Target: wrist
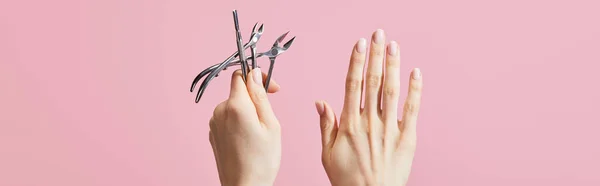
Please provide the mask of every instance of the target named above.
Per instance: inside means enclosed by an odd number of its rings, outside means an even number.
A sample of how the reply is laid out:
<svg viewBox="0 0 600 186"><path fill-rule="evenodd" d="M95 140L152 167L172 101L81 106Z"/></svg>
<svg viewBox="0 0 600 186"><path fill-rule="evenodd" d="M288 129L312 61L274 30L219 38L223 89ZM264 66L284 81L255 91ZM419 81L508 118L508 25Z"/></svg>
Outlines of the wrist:
<svg viewBox="0 0 600 186"><path fill-rule="evenodd" d="M241 184L237 184L221 185L224 186L271 186L274 184L264 183L239 183Z"/></svg>
<svg viewBox="0 0 600 186"><path fill-rule="evenodd" d="M253 181L240 181L236 183L230 183L222 184L222 186L272 186L273 184L272 182L266 181L261 181L255 180Z"/></svg>
<svg viewBox="0 0 600 186"><path fill-rule="evenodd" d="M389 185L389 183L387 184L384 182L372 180L346 180L345 182L341 183L332 183L332 186L385 186ZM405 186L403 185L397 185L400 186Z"/></svg>
<svg viewBox="0 0 600 186"><path fill-rule="evenodd" d="M221 183L221 186L271 186L273 185L275 180L276 174L270 173L266 173L259 171L251 171L247 170L249 171L243 171L237 172L233 174L225 175L220 179ZM254 173L240 173L242 172L256 172ZM260 173L255 173L257 172L262 172Z"/></svg>

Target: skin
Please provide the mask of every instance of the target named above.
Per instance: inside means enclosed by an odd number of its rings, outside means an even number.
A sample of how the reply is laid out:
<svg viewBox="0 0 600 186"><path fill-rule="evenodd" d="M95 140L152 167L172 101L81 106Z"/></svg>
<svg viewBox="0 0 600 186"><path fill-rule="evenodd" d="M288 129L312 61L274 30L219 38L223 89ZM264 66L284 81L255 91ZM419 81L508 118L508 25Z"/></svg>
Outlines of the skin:
<svg viewBox="0 0 600 186"><path fill-rule="evenodd" d="M422 79L419 69L414 69L410 76L409 90L402 112L402 120L398 119L398 108L400 85L400 54L398 44L392 41L386 46L383 30L378 30L373 35L368 54L366 40L362 39L354 46L347 75L344 105L339 122L332 108L324 100L315 103L320 119L322 146L322 163L333 186L405 186L409 176L416 146L416 126L421 97ZM272 110L263 86L266 75L257 68L248 74L248 82L243 82L240 70L233 73L230 95L228 99L217 106L211 119L209 136L218 168L220 181L223 186L263 186L272 185L279 169L281 156L281 135L279 122ZM273 94L279 90L279 85L271 80L268 92ZM366 77L362 76L366 66Z"/></svg>
<svg viewBox="0 0 600 186"><path fill-rule="evenodd" d="M402 115L403 120L398 120L398 107L400 87L400 57L397 43L392 41L386 48L383 30L378 30L373 34L370 49L366 76L363 78L363 72L366 61L366 42L363 38L355 45L351 58L346 81L346 90L343 110L339 122L330 106L323 101L317 101L316 106L320 116L322 136L322 163L333 186L402 186L406 184L410 173L416 145L416 125L421 96L422 80L419 69L414 69L411 75L409 89ZM360 108L363 100L365 106ZM364 100L362 95L364 90Z"/></svg>
<svg viewBox="0 0 600 186"><path fill-rule="evenodd" d="M233 73L229 98L217 106L210 121L209 139L214 153L219 173L219 178L222 186L268 186L273 184L280 166L281 152L281 136L279 123L272 110L263 85L266 75L257 68L248 74L248 82L243 82L240 69ZM273 94L279 90L279 85L271 80L268 92Z"/></svg>

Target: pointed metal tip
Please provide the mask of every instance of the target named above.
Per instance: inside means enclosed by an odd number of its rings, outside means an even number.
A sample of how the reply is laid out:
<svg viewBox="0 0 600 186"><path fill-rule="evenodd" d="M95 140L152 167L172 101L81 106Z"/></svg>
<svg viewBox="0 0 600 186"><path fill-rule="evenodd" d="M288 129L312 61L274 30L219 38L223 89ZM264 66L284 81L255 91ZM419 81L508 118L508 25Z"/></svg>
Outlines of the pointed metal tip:
<svg viewBox="0 0 600 186"><path fill-rule="evenodd" d="M288 49L291 45L295 39L296 37L295 35L294 37L284 44L283 48L286 49Z"/></svg>
<svg viewBox="0 0 600 186"><path fill-rule="evenodd" d="M256 22L252 29L253 33L256 29L257 24L258 26L258 22Z"/></svg>
<svg viewBox="0 0 600 186"><path fill-rule="evenodd" d="M261 24L258 30L261 34L262 33L264 28L264 24Z"/></svg>
<svg viewBox="0 0 600 186"><path fill-rule="evenodd" d="M278 43L281 43L289 33L291 31L287 31L287 32L281 35L277 40Z"/></svg>

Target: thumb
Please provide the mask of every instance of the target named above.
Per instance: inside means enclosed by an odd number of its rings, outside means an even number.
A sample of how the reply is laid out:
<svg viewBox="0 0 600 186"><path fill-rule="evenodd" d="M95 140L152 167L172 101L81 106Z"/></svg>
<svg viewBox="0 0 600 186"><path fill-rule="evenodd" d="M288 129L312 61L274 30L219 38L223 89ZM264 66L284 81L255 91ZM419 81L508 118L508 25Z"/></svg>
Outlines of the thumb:
<svg viewBox="0 0 600 186"><path fill-rule="evenodd" d="M318 114L319 112L320 118L320 124L322 141L323 149L330 148L333 143L334 142L337 135L338 128L337 123L337 118L335 114L329 105L324 101L317 101L315 103Z"/></svg>
<svg viewBox="0 0 600 186"><path fill-rule="evenodd" d="M262 73L260 68L255 68L248 74L248 78L246 82L247 84L248 92L253 102L257 112L260 121L264 122L266 124L270 124L277 123L277 120L274 114L267 96L267 92L265 90L263 86Z"/></svg>

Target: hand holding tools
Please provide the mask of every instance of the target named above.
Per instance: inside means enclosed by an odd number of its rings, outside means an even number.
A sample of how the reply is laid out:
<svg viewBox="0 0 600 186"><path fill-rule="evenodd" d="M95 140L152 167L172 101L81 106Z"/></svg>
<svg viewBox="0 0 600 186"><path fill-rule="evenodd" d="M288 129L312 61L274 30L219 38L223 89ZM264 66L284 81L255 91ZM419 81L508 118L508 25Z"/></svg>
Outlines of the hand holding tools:
<svg viewBox="0 0 600 186"><path fill-rule="evenodd" d="M233 10L234 26L235 26L236 36L237 51L220 63L215 64L200 72L194 79L190 88L190 92L194 91L196 84L204 77L206 77L200 86L200 88L196 96L195 102L198 103L209 83L213 78L217 77L219 73L229 67L240 65L242 69L243 76L242 77L244 81L247 81L247 74L250 69L250 67L247 61L251 59L252 63L251 68L255 69L258 65L257 59L263 57L268 57L270 61L270 65L265 85L265 90L267 90L270 82L276 57L288 50L295 38L295 36L280 47L279 45L287 35L289 31L279 37L268 51L256 54L256 46L264 30L264 25L262 24L256 29L258 22L254 26L249 40L247 43L243 44L240 30L237 10ZM245 50L250 47L250 57L245 57ZM240 58L237 60L234 58Z"/></svg>

